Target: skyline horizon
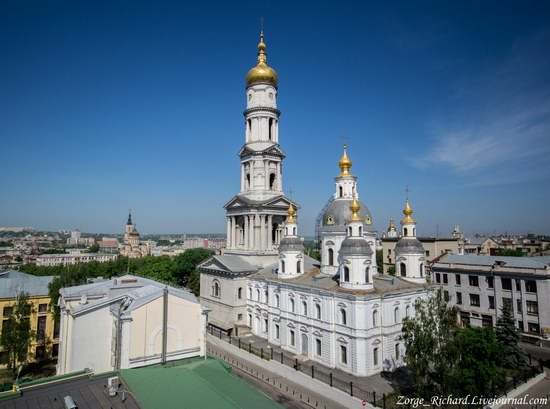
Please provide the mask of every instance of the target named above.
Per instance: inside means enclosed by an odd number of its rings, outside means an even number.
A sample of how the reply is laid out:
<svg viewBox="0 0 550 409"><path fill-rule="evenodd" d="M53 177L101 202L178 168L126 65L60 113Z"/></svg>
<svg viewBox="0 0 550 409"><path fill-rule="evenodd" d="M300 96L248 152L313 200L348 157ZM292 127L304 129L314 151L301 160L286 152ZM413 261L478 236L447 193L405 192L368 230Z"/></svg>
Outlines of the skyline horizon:
<svg viewBox="0 0 550 409"><path fill-rule="evenodd" d="M492 2L475 6L436 3L424 9L398 5L355 4L347 8L324 3L313 11L304 4L297 5L290 14L282 9L265 10L268 63L280 74L280 146L284 152L283 191L299 204L299 235L313 237L316 217L332 193L345 134L360 198L370 211L380 236L392 217L398 226L405 202L405 186L412 186L411 201L420 236L449 236L457 224L465 235L501 233L542 235L550 233L550 219L546 218L550 177L550 55L545 51L550 43L550 6L542 4L522 7L510 2ZM257 11L220 4L220 15L211 15L203 5L162 4L141 1L129 10L113 3L100 8L61 2L52 8L38 3L32 8L8 2L0 6L0 36L11 40L0 43L6 62L0 69L5 86L0 98L0 132L4 153L5 195L0 204L0 226L31 226L44 231L66 230L68 225L93 234L124 232L125 212L130 206L140 234L183 234L188 231L216 234L226 231L224 206L239 190L239 148L244 144L245 132L241 114L246 105L244 75L255 63L258 38ZM201 22L207 17L212 25L207 31Z"/></svg>

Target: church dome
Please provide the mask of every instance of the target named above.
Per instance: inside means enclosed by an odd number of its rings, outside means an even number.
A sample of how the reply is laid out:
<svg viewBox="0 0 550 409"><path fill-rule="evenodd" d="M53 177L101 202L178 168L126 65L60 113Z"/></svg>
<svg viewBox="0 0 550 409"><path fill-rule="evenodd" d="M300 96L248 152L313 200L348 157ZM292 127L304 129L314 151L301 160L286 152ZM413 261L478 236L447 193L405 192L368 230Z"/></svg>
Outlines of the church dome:
<svg viewBox="0 0 550 409"><path fill-rule="evenodd" d="M265 51L266 45L263 40L264 35L262 31L260 42L258 45L258 61L257 66L253 67L246 75L246 83L247 87L259 83L267 83L277 87L278 83L278 76L275 70L267 65L267 55Z"/></svg>
<svg viewBox="0 0 550 409"><path fill-rule="evenodd" d="M320 231L327 232L334 231L336 232L345 231L348 220L352 215L352 211L350 209L354 199L349 198L349 199L340 198L331 202L324 212L321 219ZM372 224L372 219L371 214L366 205L361 202L358 202L360 208L358 214L360 218L364 221L364 229L367 231L375 231L375 228Z"/></svg>
<svg viewBox="0 0 550 409"><path fill-rule="evenodd" d="M407 238L402 238L396 243L395 252L398 254L404 253L415 254L425 254L425 250L421 242L415 237L409 237Z"/></svg>
<svg viewBox="0 0 550 409"><path fill-rule="evenodd" d="M358 237L347 237L342 243L340 248L340 252L350 255L361 255L370 256L374 253L371 248L365 239Z"/></svg>
<svg viewBox="0 0 550 409"><path fill-rule="evenodd" d="M296 237L284 237L281 241L279 245L279 252L292 251L302 252L304 251L304 247L302 242L300 238Z"/></svg>

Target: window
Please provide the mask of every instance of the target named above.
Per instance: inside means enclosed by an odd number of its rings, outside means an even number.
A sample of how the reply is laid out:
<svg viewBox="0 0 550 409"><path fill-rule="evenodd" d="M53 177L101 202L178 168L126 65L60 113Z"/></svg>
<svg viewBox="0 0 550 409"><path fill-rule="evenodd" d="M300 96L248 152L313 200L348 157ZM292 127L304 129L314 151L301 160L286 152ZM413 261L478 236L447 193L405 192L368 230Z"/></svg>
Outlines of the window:
<svg viewBox="0 0 550 409"><path fill-rule="evenodd" d="M517 301L516 306L517 304L517 311L518 313L522 313L522 300L520 299L515 300Z"/></svg>
<svg viewBox="0 0 550 409"><path fill-rule="evenodd" d="M52 357L57 357L59 353L59 344L53 344L52 347Z"/></svg>
<svg viewBox="0 0 550 409"><path fill-rule="evenodd" d="M429 257L430 255L430 254L429 250L426 250L426 256Z"/></svg>
<svg viewBox="0 0 550 409"><path fill-rule="evenodd" d="M317 356L321 356L322 354L322 346L321 341L320 339L316 339L316 354Z"/></svg>
<svg viewBox="0 0 550 409"><path fill-rule="evenodd" d="M450 299L450 296L448 291L446 289L443 293L444 297L444 299L447 303Z"/></svg>
<svg viewBox="0 0 550 409"><path fill-rule="evenodd" d="M516 284L516 291L521 292L521 280L515 280Z"/></svg>
<svg viewBox="0 0 550 409"><path fill-rule="evenodd" d="M455 302L459 305L463 304L462 303L462 294L461 292L457 292L456 294L457 302Z"/></svg>
<svg viewBox="0 0 550 409"><path fill-rule="evenodd" d="M365 282L368 283L369 283L369 269L371 268L367 267L366 266L365 273Z"/></svg>
<svg viewBox="0 0 550 409"><path fill-rule="evenodd" d="M511 279L507 278L501 278L502 289L505 290L512 290L512 286Z"/></svg>
<svg viewBox="0 0 550 409"><path fill-rule="evenodd" d="M248 326L251 327L252 325L252 314L248 314Z"/></svg>
<svg viewBox="0 0 550 409"><path fill-rule="evenodd" d="M284 273L285 273L285 264L284 260L281 260L281 272Z"/></svg>
<svg viewBox="0 0 550 409"><path fill-rule="evenodd" d="M271 173L269 178L269 182L270 190L274 190L276 177L275 178L275 174Z"/></svg>
<svg viewBox="0 0 550 409"><path fill-rule="evenodd" d="M470 294L470 305L473 306L480 306L480 298L478 294Z"/></svg>
<svg viewBox="0 0 550 409"><path fill-rule="evenodd" d="M406 267L405 263L400 263L400 272L401 276L406 276Z"/></svg>
<svg viewBox="0 0 550 409"><path fill-rule="evenodd" d="M54 321L53 338L56 339L60 338L59 337L60 329L60 323L59 319L57 319L55 320Z"/></svg>
<svg viewBox="0 0 550 409"><path fill-rule="evenodd" d="M455 274L455 284L459 286L461 285L461 275L459 274Z"/></svg>
<svg viewBox="0 0 550 409"><path fill-rule="evenodd" d="M518 328L522 333L524 330L524 322L520 320L519 322L518 320Z"/></svg>
<svg viewBox="0 0 550 409"><path fill-rule="evenodd" d="M295 346L295 332L292 330L290 330L290 344L291 346Z"/></svg>
<svg viewBox="0 0 550 409"><path fill-rule="evenodd" d="M493 325L493 319L491 315L482 315L482 326L485 327L492 327Z"/></svg>
<svg viewBox="0 0 550 409"><path fill-rule="evenodd" d="M252 300L252 289L250 288L248 288L248 299Z"/></svg>
<svg viewBox="0 0 550 409"><path fill-rule="evenodd" d="M487 287L490 289L494 288L494 278L492 277L487 277L486 279Z"/></svg>
<svg viewBox="0 0 550 409"><path fill-rule="evenodd" d="M410 317L410 307L408 304L405 309L405 317Z"/></svg>
<svg viewBox="0 0 550 409"><path fill-rule="evenodd" d="M256 289L256 301L260 301L260 290L258 289Z"/></svg>
<svg viewBox="0 0 550 409"><path fill-rule="evenodd" d="M13 308L12 306L7 306L3 308L3 315L4 317L8 317L12 314Z"/></svg>
<svg viewBox="0 0 550 409"><path fill-rule="evenodd" d="M395 346L395 357L396 361L399 361L400 357L400 346L398 342Z"/></svg>
<svg viewBox="0 0 550 409"><path fill-rule="evenodd" d="M344 282L349 282L349 268L346 266L344 266Z"/></svg>
<svg viewBox="0 0 550 409"><path fill-rule="evenodd" d="M479 285L479 283L478 276L469 275L469 285L471 286L478 287Z"/></svg>
<svg viewBox="0 0 550 409"><path fill-rule="evenodd" d="M440 273L436 273L435 275L436 281L436 283L441 283L441 275Z"/></svg>
<svg viewBox="0 0 550 409"><path fill-rule="evenodd" d="M341 308L340 311L340 323L343 325L347 325L347 319L346 310L343 308Z"/></svg>
<svg viewBox="0 0 550 409"><path fill-rule="evenodd" d="M374 348L373 351L373 364L374 366L378 366L379 363L377 362L379 361L378 354L378 348Z"/></svg>
<svg viewBox="0 0 550 409"><path fill-rule="evenodd" d="M513 313L512 299L507 297L503 297L502 300L502 307L505 308L507 307Z"/></svg>
<svg viewBox="0 0 550 409"><path fill-rule="evenodd" d="M528 301L530 300L526 301L527 313L527 314L538 315L538 305L537 301Z"/></svg>
<svg viewBox="0 0 550 409"><path fill-rule="evenodd" d="M265 303L269 303L268 290L266 290L268 289L264 290L264 297Z"/></svg>
<svg viewBox="0 0 550 409"><path fill-rule="evenodd" d="M306 301L303 301L302 304L302 309L303 315L307 316L308 314L307 304Z"/></svg>
<svg viewBox="0 0 550 409"><path fill-rule="evenodd" d="M268 326L268 321L269 320L265 319L263 321L263 332L267 332Z"/></svg>
<svg viewBox="0 0 550 409"><path fill-rule="evenodd" d="M275 301L276 307L279 307L280 305L280 301L279 301L280 299L278 294L276 294L275 297Z"/></svg>
<svg viewBox="0 0 550 409"><path fill-rule="evenodd" d="M374 310L372 315L373 327L376 327L378 324L378 314L377 310Z"/></svg>
<svg viewBox="0 0 550 409"><path fill-rule="evenodd" d="M242 312L241 314L238 314L238 321L241 321L243 317L243 316Z"/></svg>
<svg viewBox="0 0 550 409"><path fill-rule="evenodd" d="M47 313L48 308L48 304L46 303L44 304L39 304L38 309L38 313Z"/></svg>
<svg viewBox="0 0 550 409"><path fill-rule="evenodd" d="M316 303L318 304L315 304L315 309L316 313L315 317L318 319L321 319L321 308L320 304Z"/></svg>
<svg viewBox="0 0 550 409"><path fill-rule="evenodd" d="M328 265L332 266L333 264L334 266L334 252L332 248L329 248L328 251Z"/></svg>
<svg viewBox="0 0 550 409"><path fill-rule="evenodd" d="M47 317L45 316L39 316L37 320L37 331L36 335L38 341L44 341L46 336L46 321Z"/></svg>
<svg viewBox="0 0 550 409"><path fill-rule="evenodd" d="M279 340L280 338L280 329L279 324L275 324L275 339Z"/></svg>
<svg viewBox="0 0 550 409"><path fill-rule="evenodd" d="M421 278L422 277L424 277L424 268L423 263L420 263L419 268Z"/></svg>
<svg viewBox="0 0 550 409"><path fill-rule="evenodd" d="M488 296L489 305L489 309L495 309L495 307L494 296Z"/></svg>
<svg viewBox="0 0 550 409"><path fill-rule="evenodd" d="M290 310L291 312L295 312L295 302L293 298L291 298L290 301Z"/></svg>
<svg viewBox="0 0 550 409"><path fill-rule="evenodd" d="M347 364L347 347L343 345L340 345L340 360L342 364Z"/></svg>
<svg viewBox="0 0 550 409"><path fill-rule="evenodd" d="M45 346L41 345L36 347L35 355L35 359L38 360L43 360L45 357Z"/></svg>
<svg viewBox="0 0 550 409"><path fill-rule="evenodd" d="M299 261L297 261L297 273L301 273L301 262Z"/></svg>
<svg viewBox="0 0 550 409"><path fill-rule="evenodd" d="M238 299L242 299L242 287L238 289Z"/></svg>
<svg viewBox="0 0 550 409"><path fill-rule="evenodd" d="M537 285L536 281L532 280L527 280L529 281L525 281L525 284L526 292L537 293Z"/></svg>
<svg viewBox="0 0 550 409"><path fill-rule="evenodd" d="M408 235L408 229L406 228L404 228L404 236L407 237Z"/></svg>
<svg viewBox="0 0 550 409"><path fill-rule="evenodd" d="M444 284L448 284L448 275L446 274L442 274L443 276L443 282Z"/></svg>
<svg viewBox="0 0 550 409"><path fill-rule="evenodd" d="M339 197L342 197L343 195L343 189L341 185L339 188Z"/></svg>
<svg viewBox="0 0 550 409"><path fill-rule="evenodd" d="M528 325L528 331L534 333L540 333L539 326L537 323L533 323L529 322Z"/></svg>

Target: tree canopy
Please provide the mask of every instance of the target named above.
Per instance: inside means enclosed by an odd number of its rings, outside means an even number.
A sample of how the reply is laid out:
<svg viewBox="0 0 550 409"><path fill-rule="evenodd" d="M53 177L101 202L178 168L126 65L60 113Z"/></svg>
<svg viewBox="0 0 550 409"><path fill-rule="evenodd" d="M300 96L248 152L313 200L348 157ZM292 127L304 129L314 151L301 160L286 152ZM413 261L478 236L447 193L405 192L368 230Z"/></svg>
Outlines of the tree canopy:
<svg viewBox="0 0 550 409"><path fill-rule="evenodd" d="M496 339L501 344L503 353L502 360L502 366L506 368L515 369L519 369L523 368L527 365L527 361L525 353L520 345L520 341L521 337L519 332L515 325L515 321L510 308L508 304L504 304L501 309L501 313L497 320L496 327Z"/></svg>

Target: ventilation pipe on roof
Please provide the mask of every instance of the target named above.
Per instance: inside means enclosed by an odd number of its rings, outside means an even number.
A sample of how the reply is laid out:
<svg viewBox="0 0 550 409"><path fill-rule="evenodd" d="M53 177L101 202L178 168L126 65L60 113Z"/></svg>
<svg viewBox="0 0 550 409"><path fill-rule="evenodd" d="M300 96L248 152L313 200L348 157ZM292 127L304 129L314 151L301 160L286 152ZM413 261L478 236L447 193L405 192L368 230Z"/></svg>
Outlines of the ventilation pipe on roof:
<svg viewBox="0 0 550 409"><path fill-rule="evenodd" d="M168 289L165 285L163 292L163 311L162 344L162 348L161 363L164 364L166 363L167 349L167 337L168 315Z"/></svg>

